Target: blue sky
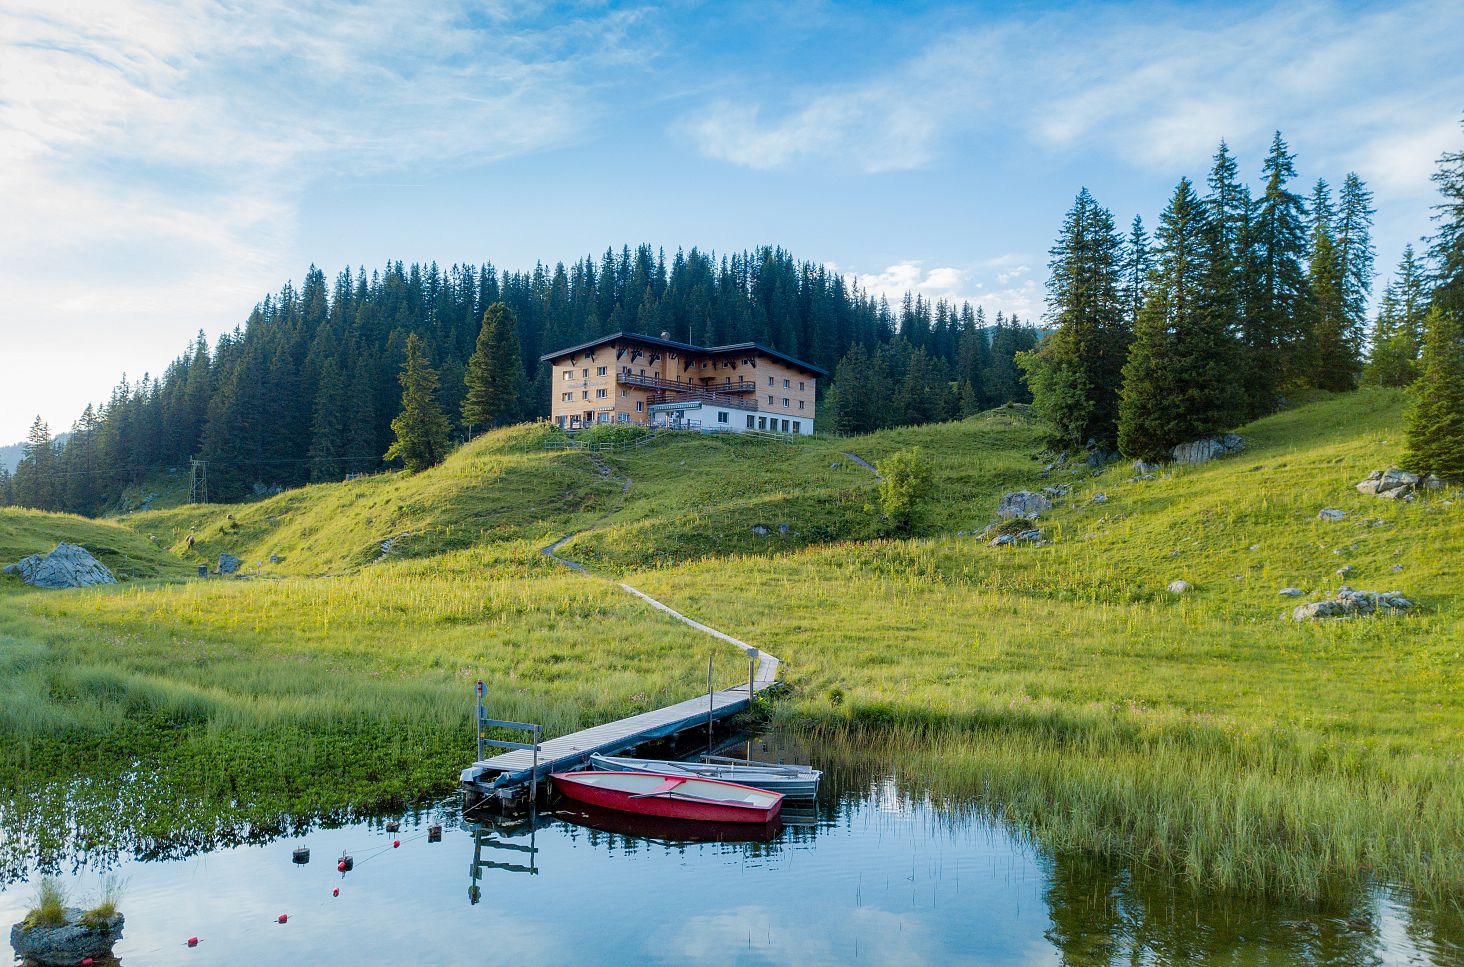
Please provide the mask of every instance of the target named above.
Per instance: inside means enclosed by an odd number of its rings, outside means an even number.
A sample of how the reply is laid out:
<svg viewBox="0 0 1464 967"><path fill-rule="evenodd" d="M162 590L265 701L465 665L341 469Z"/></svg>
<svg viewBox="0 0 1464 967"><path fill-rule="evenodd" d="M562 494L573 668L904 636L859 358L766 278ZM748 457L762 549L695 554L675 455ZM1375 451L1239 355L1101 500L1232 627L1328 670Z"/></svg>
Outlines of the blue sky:
<svg viewBox="0 0 1464 967"><path fill-rule="evenodd" d="M315 262L327 271L394 258L523 268L639 242L727 251L771 242L860 277L865 287L897 294L907 287L1035 317L1041 310L1047 248L1075 192L1086 184L1125 226L1135 212L1151 222L1181 174L1202 179L1217 140L1226 137L1252 183L1273 130L1281 128L1297 153L1303 183L1356 170L1376 192L1380 286L1404 244L1428 232L1433 160L1464 143L1464 3L1094 4L697 3L560 5L456 2L180 2L6 0L0 25L0 442L20 438L38 411L59 431L122 376L158 371L202 327L211 338L242 321L254 302Z"/></svg>

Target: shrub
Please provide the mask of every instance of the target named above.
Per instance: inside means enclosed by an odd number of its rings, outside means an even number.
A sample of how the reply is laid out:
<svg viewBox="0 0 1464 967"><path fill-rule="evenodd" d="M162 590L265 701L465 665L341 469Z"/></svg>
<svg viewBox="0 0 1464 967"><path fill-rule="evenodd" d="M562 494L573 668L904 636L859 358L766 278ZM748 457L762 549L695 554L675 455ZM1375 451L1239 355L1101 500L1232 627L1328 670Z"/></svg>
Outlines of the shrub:
<svg viewBox="0 0 1464 967"><path fill-rule="evenodd" d="M898 533L910 533L918 525L923 509L933 490L933 481L931 468L918 447L899 451L876 464L881 479L878 488L879 509Z"/></svg>

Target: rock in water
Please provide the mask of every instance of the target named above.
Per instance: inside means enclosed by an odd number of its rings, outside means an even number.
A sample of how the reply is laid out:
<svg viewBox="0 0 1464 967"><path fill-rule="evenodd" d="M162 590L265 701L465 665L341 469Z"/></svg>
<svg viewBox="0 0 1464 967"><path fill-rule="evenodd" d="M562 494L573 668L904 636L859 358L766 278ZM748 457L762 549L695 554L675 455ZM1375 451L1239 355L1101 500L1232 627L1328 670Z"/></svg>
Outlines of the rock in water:
<svg viewBox="0 0 1464 967"><path fill-rule="evenodd" d="M242 565L242 560L233 555L225 553L220 555L218 562L218 574L229 574L237 572Z"/></svg>
<svg viewBox="0 0 1464 967"><path fill-rule="evenodd" d="M45 589L64 589L116 583L116 579L108 569L81 546L62 542L49 554L44 557L32 555L4 569L8 573L18 573L27 584Z"/></svg>
<svg viewBox="0 0 1464 967"><path fill-rule="evenodd" d="M56 927L26 927L22 922L12 926L11 943L17 954L28 963L47 965L77 965L89 958L95 959L110 956L113 947L122 937L124 918L121 913L114 914L111 920L102 925L92 926L79 922L84 912L77 908L67 908L66 923Z"/></svg>
<svg viewBox="0 0 1464 967"><path fill-rule="evenodd" d="M997 513L1002 518L1031 518L1039 516L1042 512L1052 509L1052 501L1045 495L1028 491L1018 491L1005 494L1000 498Z"/></svg>

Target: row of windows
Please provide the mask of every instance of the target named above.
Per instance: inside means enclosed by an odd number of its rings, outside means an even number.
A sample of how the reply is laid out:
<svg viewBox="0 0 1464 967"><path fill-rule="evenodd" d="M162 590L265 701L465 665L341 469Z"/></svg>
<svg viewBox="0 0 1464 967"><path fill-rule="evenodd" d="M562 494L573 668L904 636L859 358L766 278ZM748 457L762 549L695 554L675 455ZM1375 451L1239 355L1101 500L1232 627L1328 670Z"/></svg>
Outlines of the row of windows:
<svg viewBox="0 0 1464 967"><path fill-rule="evenodd" d="M565 369L562 377L564 381L570 381L574 379L574 371L571 369ZM597 368L596 376L603 377L607 375L607 366L601 366ZM581 378L589 378L589 368L581 369Z"/></svg>
<svg viewBox="0 0 1464 967"><path fill-rule="evenodd" d="M746 429L779 432L802 433L801 421L763 417L749 414L746 418ZM582 421L579 417L556 416L555 423L562 428L595 422L603 424L611 422L611 414L607 412L598 412L591 421L588 414ZM724 425L730 424L730 413L720 410L717 414L717 423ZM615 421L621 423L629 423L629 413L621 412L615 415ZM637 411L641 411L642 404L637 402Z"/></svg>
<svg viewBox="0 0 1464 967"><path fill-rule="evenodd" d="M783 408L790 408L790 398L782 398L781 403ZM802 410L806 408L805 401L801 399L797 401L798 405L798 409ZM767 395L767 401L768 405L775 405L775 398L771 395Z"/></svg>
<svg viewBox="0 0 1464 967"><path fill-rule="evenodd" d="M572 391L561 393L561 402L572 402L574 395ZM608 395L608 391L602 388L596 390L596 399L606 399ZM590 398L588 389L582 392L582 399L587 400ZM625 395L623 390L621 396Z"/></svg>
<svg viewBox="0 0 1464 967"><path fill-rule="evenodd" d="M787 378L782 379L783 388L791 388L791 381ZM768 376L768 386L775 386L775 378L772 376ZM799 391L805 391L805 381L799 381L798 386Z"/></svg>

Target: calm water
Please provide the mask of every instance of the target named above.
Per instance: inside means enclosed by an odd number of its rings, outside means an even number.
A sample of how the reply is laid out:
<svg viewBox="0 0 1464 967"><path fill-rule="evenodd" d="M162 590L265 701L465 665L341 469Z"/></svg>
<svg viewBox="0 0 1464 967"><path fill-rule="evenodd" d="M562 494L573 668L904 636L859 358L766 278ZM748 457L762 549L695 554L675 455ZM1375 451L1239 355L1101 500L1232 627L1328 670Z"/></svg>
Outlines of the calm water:
<svg viewBox="0 0 1464 967"><path fill-rule="evenodd" d="M404 964L505 964L916 965L1169 963L1284 964L1464 964L1459 921L1414 911L1384 894L1358 897L1322 911L1200 899L1081 858L1053 857L964 812L943 811L877 764L855 764L848 749L795 748L776 735L757 742L754 754L808 759L829 769L816 808L791 811L780 828L753 831L753 841L697 841L711 832L629 824L613 815L548 811L512 825L464 822L456 800L406 817L398 834L385 833L380 820L166 861L123 859L112 868L124 878L125 938L115 951L125 965ZM0 925L21 919L32 887L14 882L0 894ZM82 895L95 892L104 864L83 858L64 880ZM338 874L334 861L344 850L354 855L354 871ZM309 865L293 865L290 852L302 844L313 851ZM426 826L444 824L442 842L427 842Z"/></svg>

